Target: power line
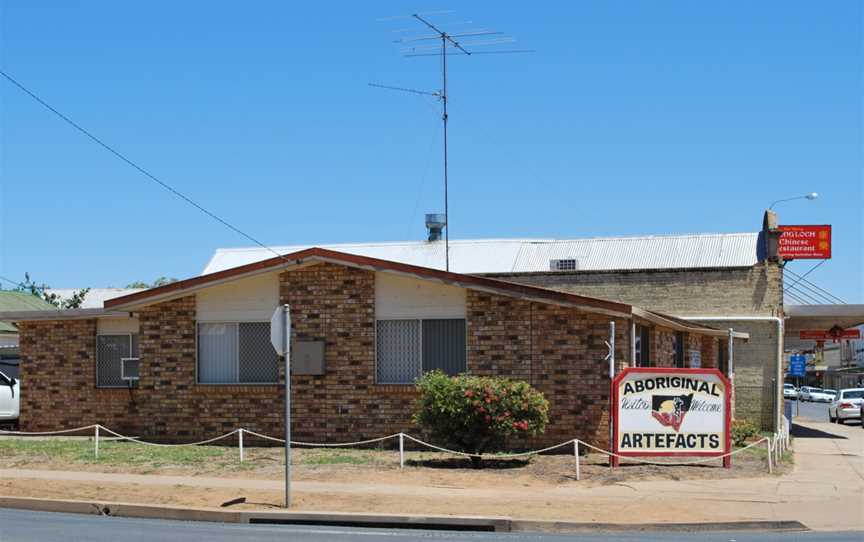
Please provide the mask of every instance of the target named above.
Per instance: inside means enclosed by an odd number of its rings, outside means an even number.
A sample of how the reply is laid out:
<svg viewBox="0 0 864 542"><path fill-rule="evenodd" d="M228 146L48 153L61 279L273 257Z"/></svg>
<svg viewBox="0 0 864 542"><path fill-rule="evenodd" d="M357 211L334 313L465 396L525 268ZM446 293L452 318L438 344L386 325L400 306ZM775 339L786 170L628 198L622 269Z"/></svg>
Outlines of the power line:
<svg viewBox="0 0 864 542"><path fill-rule="evenodd" d="M789 297L794 301L795 301L799 304L804 305L808 305L812 304L808 302L790 292L786 291L784 291L784 295L788 296Z"/></svg>
<svg viewBox="0 0 864 542"><path fill-rule="evenodd" d="M34 100L103 148L151 180L213 219L259 246L281 258L283 256L257 239L210 211L167 183L161 180L123 154L112 147L48 103L8 73L0 69L0 74L10 82Z"/></svg>
<svg viewBox="0 0 864 542"><path fill-rule="evenodd" d="M805 281L800 281L793 289L801 291L807 290L806 291L811 294L815 297L819 298L822 303L831 304L837 303L836 301L830 297L807 285Z"/></svg>
<svg viewBox="0 0 864 542"><path fill-rule="evenodd" d="M820 287L814 283L806 279L794 272L788 269L785 269L785 273L786 271L794 277L798 278L801 283L808 285L814 289L831 298L842 304L846 304L846 302L837 296L826 290Z"/></svg>
<svg viewBox="0 0 864 542"><path fill-rule="evenodd" d="M787 288L792 288L800 282L807 276L814 271L819 267L824 264L827 260L823 259L802 275L801 275L797 281ZM784 291L786 290L784 287Z"/></svg>
<svg viewBox="0 0 864 542"><path fill-rule="evenodd" d="M815 304L821 304L825 302L814 296L795 286L791 286L789 291L794 291L797 296L807 299L811 302Z"/></svg>

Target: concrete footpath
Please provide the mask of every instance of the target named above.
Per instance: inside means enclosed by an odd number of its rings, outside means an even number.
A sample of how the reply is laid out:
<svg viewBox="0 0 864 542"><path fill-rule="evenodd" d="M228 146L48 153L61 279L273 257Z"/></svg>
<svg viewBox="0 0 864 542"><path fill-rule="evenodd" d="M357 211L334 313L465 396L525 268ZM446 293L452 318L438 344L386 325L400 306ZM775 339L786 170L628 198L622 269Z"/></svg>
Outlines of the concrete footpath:
<svg viewBox="0 0 864 542"><path fill-rule="evenodd" d="M342 512L388 511L388 502L409 514L420 510L428 514L470 514L520 517L529 521L544 503L563 511L558 519L571 522L627 524L784 521L796 520L815 530L864 530L864 432L859 425L842 426L803 420L793 428L796 464L792 473L782 476L718 480L648 481L589 487L573 484L542 488L524 487L485 489L481 487L467 488L301 481L292 484L300 511L333 509ZM282 490L282 481L175 476L141 475L84 472L0 469L0 480L20 479L52 481L59 484L121 485L140 487L163 486L167 492L184 488L199 488L240 490L255 499L257 493L272 496ZM417 503L412 511L409 503Z"/></svg>

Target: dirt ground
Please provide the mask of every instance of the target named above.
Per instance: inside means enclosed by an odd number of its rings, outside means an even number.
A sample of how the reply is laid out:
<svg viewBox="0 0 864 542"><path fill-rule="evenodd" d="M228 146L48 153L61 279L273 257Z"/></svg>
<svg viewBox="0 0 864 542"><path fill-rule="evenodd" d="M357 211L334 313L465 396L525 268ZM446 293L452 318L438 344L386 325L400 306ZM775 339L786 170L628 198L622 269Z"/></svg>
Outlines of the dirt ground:
<svg viewBox="0 0 864 542"><path fill-rule="evenodd" d="M299 482L292 508L303 510L394 512L417 514L476 514L550 518L566 516L567 501L552 495L527 502L519 498L520 491L540 495L562 488L601 488L605 486L623 486L636 481L657 481L767 477L764 452L751 449L735 456L732 469L722 469L719 459L703 465L641 465L625 461L621 468L610 470L606 457L598 453L581 458L581 481L575 479L575 458L570 454L542 455L517 459L484 459L484 469L473 469L469 460L438 453L407 451L405 469L399 469L399 452L387 449L300 449L292 451L292 480ZM234 505L230 509L264 509L281 507L283 493L264 483L256 487L207 487L205 479L243 480L254 486L254 481L282 481L284 474L283 451L279 448L247 448L243 464L235 447L210 446L191 449L143 448L123 443L105 444L97 461L93 458L91 442L83 441L69 449L0 447L0 469L142 474L201 478L202 485L183 483L164 485L47 479L0 479L0 495L114 502L129 502L194 507L219 507L232 499L245 498L245 503ZM369 487L397 487L412 493L410 498L385 492L370 499ZM446 498L435 494L437 490L450 490ZM304 481L308 489L315 485L315 491L302 490ZM779 474L790 468L786 466L774 471ZM349 485L358 491L344 491ZM340 486L331 491L328 484Z"/></svg>
<svg viewBox="0 0 864 542"><path fill-rule="evenodd" d="M408 485L442 485L450 487L547 486L576 483L575 458L569 454L543 454L524 458L484 459L482 469L474 469L468 459L437 452L405 451L405 469L399 469L399 451L386 449L320 449L294 448L292 452L292 477L297 480ZM113 473L170 475L268 480L281 480L284 472L284 450L274 447L245 448L245 461L241 464L237 448L212 446L180 449L148 448L122 443L114 444L125 452L119 460L104 443L99 461L92 458L89 443L81 442L86 452L72 457L67 454L28 450L0 449L0 469L67 470ZM580 457L581 485L600 486L631 481L745 478L767 476L765 456L762 450L749 450L734 457L732 469L721 468L720 460L694 465L680 464L694 459L685 457L678 463L671 459L661 466L641 464L623 459L621 468L610 470L607 458L600 453ZM194 451L197 455L177 457L174 450Z"/></svg>

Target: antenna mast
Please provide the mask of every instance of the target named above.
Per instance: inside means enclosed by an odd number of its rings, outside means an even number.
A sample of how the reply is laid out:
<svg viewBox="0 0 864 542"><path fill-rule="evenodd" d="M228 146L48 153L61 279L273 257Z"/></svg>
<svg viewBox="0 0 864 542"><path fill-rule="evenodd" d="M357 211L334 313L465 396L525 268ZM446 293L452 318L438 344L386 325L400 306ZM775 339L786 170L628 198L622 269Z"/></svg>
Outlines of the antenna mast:
<svg viewBox="0 0 864 542"><path fill-rule="evenodd" d="M452 55L469 56L477 54L530 53L534 50L479 51L470 52L464 47L495 45L502 43L511 43L516 40L507 36L489 40L482 37L492 35L499 35L503 33L484 29L468 30L451 33L440 27L461 24L471 24L470 21L436 24L429 20L427 16L449 13L453 11L435 11L437 12L417 13L407 16L390 17L378 20L383 21L410 18L416 20L431 30L434 34L399 39L394 42L403 44L426 41L440 41L440 45L427 45L411 46L401 51L405 57L430 56L441 56L441 66L442 86L440 91L432 92L370 83L370 86L422 95L429 95L438 97L442 104L443 142L443 162L445 257L445 270L449 272L449 227L450 223L449 206L448 122L447 56ZM394 32L406 32L405 28ZM466 41L461 38L467 38L472 41Z"/></svg>

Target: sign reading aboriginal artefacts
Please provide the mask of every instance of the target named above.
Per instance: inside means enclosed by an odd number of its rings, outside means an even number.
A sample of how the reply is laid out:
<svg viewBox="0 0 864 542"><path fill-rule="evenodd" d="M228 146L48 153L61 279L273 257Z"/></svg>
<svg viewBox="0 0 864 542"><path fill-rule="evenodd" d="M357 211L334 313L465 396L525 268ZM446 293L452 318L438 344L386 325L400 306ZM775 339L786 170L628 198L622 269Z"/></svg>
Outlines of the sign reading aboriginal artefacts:
<svg viewBox="0 0 864 542"><path fill-rule="evenodd" d="M729 426L730 422L730 385L724 375L715 369L627 368L616 377L612 384L613 410L613 451L622 456L719 456L730 452Z"/></svg>

